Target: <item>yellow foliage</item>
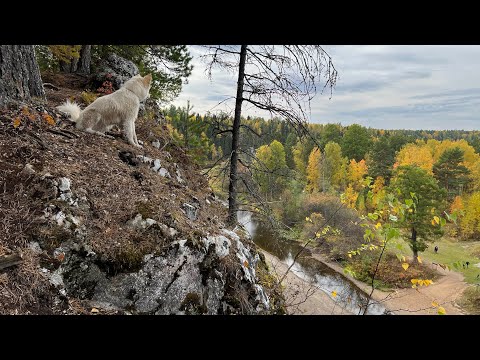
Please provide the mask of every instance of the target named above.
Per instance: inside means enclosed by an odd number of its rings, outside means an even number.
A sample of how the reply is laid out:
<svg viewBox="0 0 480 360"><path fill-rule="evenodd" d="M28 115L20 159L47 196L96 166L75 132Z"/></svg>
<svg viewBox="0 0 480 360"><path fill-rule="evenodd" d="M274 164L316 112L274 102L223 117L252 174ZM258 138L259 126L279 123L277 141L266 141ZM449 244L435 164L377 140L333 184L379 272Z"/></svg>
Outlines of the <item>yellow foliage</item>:
<svg viewBox="0 0 480 360"><path fill-rule="evenodd" d="M347 207L354 209L356 205L357 200L359 195L353 188L352 184L349 184L346 189L344 193L344 201Z"/></svg>
<svg viewBox="0 0 480 360"><path fill-rule="evenodd" d="M367 173L368 169L365 160L363 159L358 162L354 159L351 159L348 168L348 181L353 184L354 188L358 191L361 187L362 182L363 178Z"/></svg>
<svg viewBox="0 0 480 360"><path fill-rule="evenodd" d="M434 162L431 150L423 141L417 141L417 143L409 143L404 146L398 153L396 159L399 167L400 166L415 165L425 170L431 175Z"/></svg>
<svg viewBox="0 0 480 360"><path fill-rule="evenodd" d="M307 170L306 169L307 176L307 180L306 191L320 191L320 171L321 151L316 147L314 147L309 156Z"/></svg>
<svg viewBox="0 0 480 360"><path fill-rule="evenodd" d="M402 263L402 267L405 271L409 268L409 264L407 263Z"/></svg>
<svg viewBox="0 0 480 360"><path fill-rule="evenodd" d="M57 60L62 61L68 63L70 63L72 59L79 58L80 56L81 45L49 45L49 48L52 53L52 54Z"/></svg>
<svg viewBox="0 0 480 360"><path fill-rule="evenodd" d="M459 223L461 232L464 237L469 238L475 235L480 233L480 192L474 192L466 199L464 207L464 215L460 219Z"/></svg>
<svg viewBox="0 0 480 360"><path fill-rule="evenodd" d="M90 104L97 99L98 95L96 93L88 91L84 91L81 93L81 97L85 104L88 105Z"/></svg>

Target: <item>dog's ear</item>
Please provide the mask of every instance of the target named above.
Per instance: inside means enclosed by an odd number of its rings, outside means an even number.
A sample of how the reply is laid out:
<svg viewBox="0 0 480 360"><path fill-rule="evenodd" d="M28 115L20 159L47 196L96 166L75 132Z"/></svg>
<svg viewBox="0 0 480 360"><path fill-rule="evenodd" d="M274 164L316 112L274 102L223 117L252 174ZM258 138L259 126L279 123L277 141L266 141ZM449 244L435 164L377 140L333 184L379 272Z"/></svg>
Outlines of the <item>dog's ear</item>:
<svg viewBox="0 0 480 360"><path fill-rule="evenodd" d="M150 84L152 80L152 76L151 74L147 74L144 78L143 76L143 81L145 85L149 85Z"/></svg>

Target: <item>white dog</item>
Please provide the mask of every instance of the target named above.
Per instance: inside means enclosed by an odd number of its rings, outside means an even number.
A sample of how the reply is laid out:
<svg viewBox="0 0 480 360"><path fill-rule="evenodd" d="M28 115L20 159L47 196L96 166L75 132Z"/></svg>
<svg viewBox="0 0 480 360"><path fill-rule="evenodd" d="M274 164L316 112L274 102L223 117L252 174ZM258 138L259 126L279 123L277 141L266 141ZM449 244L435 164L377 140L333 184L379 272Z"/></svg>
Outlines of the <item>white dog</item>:
<svg viewBox="0 0 480 360"><path fill-rule="evenodd" d="M134 146L141 147L138 142L135 130L135 120L137 119L140 103L148 97L152 79L151 73L144 77L137 75L125 82L121 88L112 93L99 98L89 105L82 111L77 103L68 101L56 108L65 113L69 114L72 121L76 122L76 128L87 132L109 137L104 133L110 130L113 126L118 125L124 129L128 142Z"/></svg>

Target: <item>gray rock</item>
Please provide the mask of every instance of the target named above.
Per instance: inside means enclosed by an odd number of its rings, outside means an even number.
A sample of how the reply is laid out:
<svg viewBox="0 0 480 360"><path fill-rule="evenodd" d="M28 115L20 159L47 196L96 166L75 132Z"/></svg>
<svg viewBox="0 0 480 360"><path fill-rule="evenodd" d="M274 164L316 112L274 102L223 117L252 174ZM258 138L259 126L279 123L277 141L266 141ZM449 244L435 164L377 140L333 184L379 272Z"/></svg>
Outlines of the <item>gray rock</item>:
<svg viewBox="0 0 480 360"><path fill-rule="evenodd" d="M153 159L146 156L141 155L137 155L137 158L144 163L151 164L153 163Z"/></svg>
<svg viewBox="0 0 480 360"><path fill-rule="evenodd" d="M205 238L201 239L207 251L210 246L210 244L214 244L216 253L219 258L222 258L228 255L231 244L231 241L223 235L218 235L220 236L209 236Z"/></svg>
<svg viewBox="0 0 480 360"><path fill-rule="evenodd" d="M157 140L156 140L152 142L152 146L158 149L160 148L160 142Z"/></svg>
<svg viewBox="0 0 480 360"><path fill-rule="evenodd" d="M193 221L197 219L197 208L190 204L186 203L184 203L182 207L183 211L184 210L187 217L189 219Z"/></svg>
<svg viewBox="0 0 480 360"><path fill-rule="evenodd" d="M116 54L109 54L106 59L102 60L99 66L94 78L96 81L98 86L101 86L104 81L110 81L112 84L115 90L120 88L123 84L123 83L139 73L138 67L131 61L121 57Z"/></svg>
<svg viewBox="0 0 480 360"><path fill-rule="evenodd" d="M256 264L260 260L258 254L252 255L251 251L246 247L243 244L239 239L236 243L238 250L236 254L237 257L240 261L244 275L245 279L251 283L255 283L256 278L255 271Z"/></svg>
<svg viewBox="0 0 480 360"><path fill-rule="evenodd" d="M154 166L153 164L152 170L156 172L161 169L161 164L159 159L155 159L154 162Z"/></svg>
<svg viewBox="0 0 480 360"><path fill-rule="evenodd" d="M137 214L134 219L127 221L127 225L132 226L130 227L141 228L143 227L143 219L141 214Z"/></svg>
<svg viewBox="0 0 480 360"><path fill-rule="evenodd" d="M65 177L62 177L57 180L59 180L59 184L58 187L61 192L68 192L70 191L71 183L70 179L69 179Z"/></svg>
<svg viewBox="0 0 480 360"><path fill-rule="evenodd" d="M39 254L43 252L43 251L40 246L38 242L34 241L32 241L28 243L28 245L29 249L33 251L34 253Z"/></svg>
<svg viewBox="0 0 480 360"><path fill-rule="evenodd" d="M154 219L149 218L143 219L143 218L141 214L137 214L134 219L127 221L127 225L132 227L141 229L145 229L157 223Z"/></svg>
<svg viewBox="0 0 480 360"><path fill-rule="evenodd" d="M167 169L164 168L160 168L160 170L158 172L159 175L163 177L171 178L171 176Z"/></svg>

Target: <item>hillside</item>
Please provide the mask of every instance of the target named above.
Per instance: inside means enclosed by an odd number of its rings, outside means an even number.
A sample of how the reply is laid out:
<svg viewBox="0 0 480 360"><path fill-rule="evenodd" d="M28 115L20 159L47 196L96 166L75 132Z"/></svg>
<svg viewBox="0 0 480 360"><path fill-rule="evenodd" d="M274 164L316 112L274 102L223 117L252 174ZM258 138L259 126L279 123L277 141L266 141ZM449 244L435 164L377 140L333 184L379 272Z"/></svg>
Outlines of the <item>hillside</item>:
<svg viewBox="0 0 480 360"><path fill-rule="evenodd" d="M118 133L113 140L76 130L72 123L53 108L68 96L79 100L86 79L75 75L62 75L62 77L43 79L55 85L46 90L48 103L34 105L14 104L0 110L0 244L0 314L123 314L248 314L282 312L281 296L261 286L261 274L268 274L264 260L242 230L225 228L226 208L218 200L199 169L181 149L172 143L165 125L154 110L147 108L136 124L138 138L143 141L143 149L137 149L126 143ZM2 268L2 259L14 259L18 264Z"/></svg>

